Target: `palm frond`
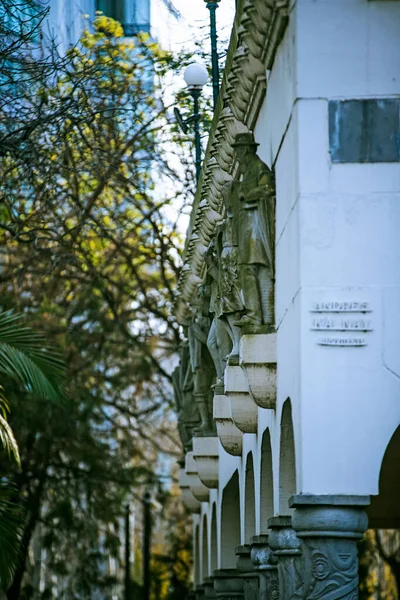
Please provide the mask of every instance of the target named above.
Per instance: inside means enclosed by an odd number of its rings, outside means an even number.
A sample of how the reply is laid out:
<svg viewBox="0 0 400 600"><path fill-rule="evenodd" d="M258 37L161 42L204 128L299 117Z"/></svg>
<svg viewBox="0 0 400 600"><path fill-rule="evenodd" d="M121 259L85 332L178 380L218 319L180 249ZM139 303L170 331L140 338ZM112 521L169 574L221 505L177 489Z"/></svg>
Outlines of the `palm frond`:
<svg viewBox="0 0 400 600"><path fill-rule="evenodd" d="M0 482L0 587L5 591L12 580L21 556L21 541L24 530L24 513L22 507L16 503L13 499L15 492L11 486L6 482Z"/></svg>
<svg viewBox="0 0 400 600"><path fill-rule="evenodd" d="M0 372L22 383L27 390L41 397L56 401L62 399L62 388L65 382L65 366L60 353L55 349L47 345L43 336L22 323L23 315L15 314L11 311L0 313Z"/></svg>

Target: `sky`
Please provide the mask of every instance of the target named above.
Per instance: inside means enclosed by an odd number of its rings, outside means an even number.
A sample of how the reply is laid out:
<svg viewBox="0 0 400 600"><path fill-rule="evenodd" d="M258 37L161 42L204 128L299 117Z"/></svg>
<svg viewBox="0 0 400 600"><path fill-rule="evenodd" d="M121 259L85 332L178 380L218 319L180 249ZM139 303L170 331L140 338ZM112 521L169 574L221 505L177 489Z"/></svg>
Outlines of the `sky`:
<svg viewBox="0 0 400 600"><path fill-rule="evenodd" d="M194 40L204 38L205 33L203 29L209 27L209 11L204 0L172 0L175 7L181 14L179 21L167 12L163 0L151 0L152 4L151 13L153 35L158 39L163 46L171 50L177 51L181 49L190 50L194 45ZM235 5L235 0L221 0L216 11L217 25L217 30L223 45L226 46L226 41L229 37L234 15Z"/></svg>

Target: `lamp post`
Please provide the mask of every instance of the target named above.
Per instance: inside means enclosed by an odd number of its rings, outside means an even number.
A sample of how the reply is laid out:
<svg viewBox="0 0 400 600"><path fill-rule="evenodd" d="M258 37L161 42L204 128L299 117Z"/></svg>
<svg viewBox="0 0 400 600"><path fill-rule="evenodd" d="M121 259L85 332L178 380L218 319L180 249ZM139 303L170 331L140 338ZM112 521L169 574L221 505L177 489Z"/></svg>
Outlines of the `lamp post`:
<svg viewBox="0 0 400 600"><path fill-rule="evenodd" d="M185 121L177 108L174 109L175 116L180 127L185 134L188 130L188 124L193 121L194 125L195 141L195 153L196 181L198 182L200 176L201 166L201 149L200 126L199 99L203 86L208 82L208 74L206 68L201 63L191 63L186 69L184 73L184 78L188 88L189 92L193 99L193 115Z"/></svg>
<svg viewBox="0 0 400 600"><path fill-rule="evenodd" d="M212 76L213 96L214 110L215 110L217 102L219 91L219 66L218 62L217 41L216 18L216 10L218 6L219 0L205 0L207 8L209 9L210 15L211 58L212 66Z"/></svg>

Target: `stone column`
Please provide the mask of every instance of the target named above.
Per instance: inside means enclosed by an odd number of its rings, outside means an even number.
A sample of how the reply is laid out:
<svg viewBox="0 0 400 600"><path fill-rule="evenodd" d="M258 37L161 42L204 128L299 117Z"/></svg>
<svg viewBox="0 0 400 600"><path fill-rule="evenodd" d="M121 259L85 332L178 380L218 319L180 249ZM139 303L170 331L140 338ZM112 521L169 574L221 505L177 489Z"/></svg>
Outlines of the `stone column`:
<svg viewBox="0 0 400 600"><path fill-rule="evenodd" d="M301 578L297 578L296 597L306 600L358 600L358 558L357 541L361 539L368 525L368 519L363 509L369 504L369 496L315 495L295 495L290 498L290 507L295 509L292 519L293 526L301 543L302 557Z"/></svg>
<svg viewBox="0 0 400 600"><path fill-rule="evenodd" d="M218 600L244 600L244 587L242 578L236 569L218 569L214 571L214 584L216 595Z"/></svg>
<svg viewBox="0 0 400 600"><path fill-rule="evenodd" d="M253 564L250 557L251 547L250 545L244 545L236 547L237 565L237 570L243 581L244 591L244 600L259 600L259 576L257 572L255 572Z"/></svg>
<svg viewBox="0 0 400 600"><path fill-rule="evenodd" d="M251 542L251 558L255 572L259 574L260 578L259 583L259 600L279 600L279 586L277 560L273 554L268 542L268 535L260 535L252 537Z"/></svg>
<svg viewBox="0 0 400 600"><path fill-rule="evenodd" d="M301 551L301 543L292 526L292 520L290 516L271 517L268 521L268 526L270 530L269 539L269 544L274 556L278 562L279 590L279 600L292 600L298 587Z"/></svg>

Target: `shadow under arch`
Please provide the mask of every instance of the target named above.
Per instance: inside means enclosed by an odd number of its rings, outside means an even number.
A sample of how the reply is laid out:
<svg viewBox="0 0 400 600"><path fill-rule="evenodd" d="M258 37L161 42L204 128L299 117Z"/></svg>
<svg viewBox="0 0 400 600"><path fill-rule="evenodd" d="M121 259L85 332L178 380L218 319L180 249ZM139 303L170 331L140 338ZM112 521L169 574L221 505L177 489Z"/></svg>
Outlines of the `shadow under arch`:
<svg viewBox="0 0 400 600"><path fill-rule="evenodd" d="M194 574L194 586L200 585L200 528L199 524L196 524L194 532L194 563L195 567Z"/></svg>
<svg viewBox="0 0 400 600"><path fill-rule="evenodd" d="M221 511L221 568L236 568L236 563L235 549L240 543L240 504L239 481L238 473L236 470L223 491Z"/></svg>
<svg viewBox="0 0 400 600"><path fill-rule="evenodd" d="M212 508L211 525L211 536L210 557L210 561L211 575L213 575L214 570L218 569L218 539L217 528L218 526L217 521L217 517L216 504L214 503Z"/></svg>
<svg viewBox="0 0 400 600"><path fill-rule="evenodd" d="M269 518L274 516L274 503L273 496L274 492L273 485L273 477L272 456L270 432L267 428L263 435L261 447L261 462L260 485L260 531L262 535L268 533L268 529L267 522Z"/></svg>
<svg viewBox="0 0 400 600"><path fill-rule="evenodd" d="M289 397L285 402L282 410L280 432L280 450L279 473L279 513L282 515L291 513L292 511L289 507L289 498L296 493L296 468L295 451L291 401Z"/></svg>
<svg viewBox="0 0 400 600"><path fill-rule="evenodd" d="M387 447L382 461L379 479L379 494L375 496L371 496L371 503L367 510L370 528L395 529L400 529L400 504L399 500L400 496L400 426L398 426L391 438Z"/></svg>
<svg viewBox="0 0 400 600"><path fill-rule="evenodd" d="M247 457L246 463L245 480L245 504L244 508L245 520L245 544L249 544L252 536L254 536L256 532L255 530L256 526L255 495L254 465L252 452L250 452Z"/></svg>
<svg viewBox="0 0 400 600"><path fill-rule="evenodd" d="M203 515L202 538L201 543L202 541L202 545L201 578L203 583L205 579L209 575L208 560L208 524L206 515Z"/></svg>

